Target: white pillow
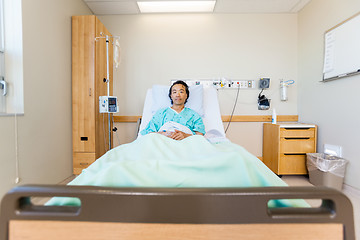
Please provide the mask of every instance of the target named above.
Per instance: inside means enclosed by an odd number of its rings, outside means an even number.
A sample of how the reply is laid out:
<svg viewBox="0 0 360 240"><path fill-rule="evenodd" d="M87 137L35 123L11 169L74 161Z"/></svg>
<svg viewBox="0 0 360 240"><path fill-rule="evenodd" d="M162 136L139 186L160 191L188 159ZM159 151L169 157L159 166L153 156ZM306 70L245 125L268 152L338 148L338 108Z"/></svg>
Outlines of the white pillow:
<svg viewBox="0 0 360 240"><path fill-rule="evenodd" d="M171 101L168 95L170 87L171 86L158 85L154 85L152 89L152 92L153 102L151 110L152 110L152 114L155 114L159 109L169 107L171 106ZM204 117L203 100L203 86L201 85L191 85L193 86L189 86L189 95L190 95L185 106L193 110L198 113L201 117Z"/></svg>

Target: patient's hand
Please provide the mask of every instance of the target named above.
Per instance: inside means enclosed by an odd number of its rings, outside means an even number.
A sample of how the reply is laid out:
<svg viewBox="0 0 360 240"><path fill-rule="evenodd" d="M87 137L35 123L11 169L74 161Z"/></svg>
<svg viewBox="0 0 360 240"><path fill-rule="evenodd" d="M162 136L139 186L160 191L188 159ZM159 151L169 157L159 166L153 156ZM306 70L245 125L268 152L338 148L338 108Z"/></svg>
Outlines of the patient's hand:
<svg viewBox="0 0 360 240"><path fill-rule="evenodd" d="M181 140L186 138L190 136L192 136L192 134L187 134L181 131L177 130L175 130L175 132L166 131L158 132L160 134L175 140ZM204 134L199 133L202 135Z"/></svg>
<svg viewBox="0 0 360 240"><path fill-rule="evenodd" d="M171 132L171 134L167 137L169 137L175 140L181 140L186 138L190 136L192 136L192 134L187 134L181 131L177 130L174 131L176 132Z"/></svg>
<svg viewBox="0 0 360 240"><path fill-rule="evenodd" d="M156 132L159 134L169 137L169 135L172 133L168 131L162 131L160 132Z"/></svg>

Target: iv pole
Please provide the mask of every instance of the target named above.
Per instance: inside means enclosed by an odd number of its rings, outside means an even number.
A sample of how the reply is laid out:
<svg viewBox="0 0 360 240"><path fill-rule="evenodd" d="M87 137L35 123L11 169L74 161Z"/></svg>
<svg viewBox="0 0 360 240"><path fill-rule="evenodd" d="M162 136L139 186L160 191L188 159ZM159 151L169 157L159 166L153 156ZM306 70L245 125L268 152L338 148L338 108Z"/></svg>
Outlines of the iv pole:
<svg viewBox="0 0 360 240"><path fill-rule="evenodd" d="M105 82L107 83L107 96L110 96L110 85L109 80L110 76L109 71L109 39L110 37L115 38L120 38L116 36L111 36L105 35L105 37L96 37L95 40L96 41L101 38L105 38L106 40L106 57L107 71L106 78ZM109 138L109 150L110 150L112 145L111 138L112 129L111 128L111 113L108 113L108 120ZM101 31L100 35L103 36L103 34Z"/></svg>
<svg viewBox="0 0 360 240"><path fill-rule="evenodd" d="M107 86L107 96L110 96L110 92L109 79L109 54L108 49L109 41L109 37L110 36L106 35L106 49L107 55L106 59L107 65L107 76L106 80ZM111 113L108 113L108 121L109 137L109 150L110 150L112 145L111 142Z"/></svg>

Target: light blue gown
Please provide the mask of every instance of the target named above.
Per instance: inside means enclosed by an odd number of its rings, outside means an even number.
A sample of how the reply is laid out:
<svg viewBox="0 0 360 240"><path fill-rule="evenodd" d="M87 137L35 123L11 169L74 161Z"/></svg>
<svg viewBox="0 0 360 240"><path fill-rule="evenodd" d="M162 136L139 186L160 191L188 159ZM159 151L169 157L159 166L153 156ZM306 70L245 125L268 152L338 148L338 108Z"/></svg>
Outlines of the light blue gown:
<svg viewBox="0 0 360 240"><path fill-rule="evenodd" d="M145 135L151 132L158 132L162 125L163 125L167 122L171 121L176 122L185 126L189 128L193 133L198 132L205 134L205 128L201 116L191 109L186 107L179 113L169 107L158 110L157 112L156 112L145 129L141 131L141 135Z"/></svg>

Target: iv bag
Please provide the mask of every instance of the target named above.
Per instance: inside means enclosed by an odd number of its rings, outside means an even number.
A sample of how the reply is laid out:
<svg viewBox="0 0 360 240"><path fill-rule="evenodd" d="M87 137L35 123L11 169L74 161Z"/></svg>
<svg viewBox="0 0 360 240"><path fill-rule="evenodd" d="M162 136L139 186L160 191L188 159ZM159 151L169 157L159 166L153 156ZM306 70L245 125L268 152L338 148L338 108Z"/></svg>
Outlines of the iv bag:
<svg viewBox="0 0 360 240"><path fill-rule="evenodd" d="M118 67L120 63L120 44L118 39L116 39L114 45L113 49L113 53L115 68L119 68Z"/></svg>

